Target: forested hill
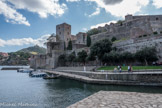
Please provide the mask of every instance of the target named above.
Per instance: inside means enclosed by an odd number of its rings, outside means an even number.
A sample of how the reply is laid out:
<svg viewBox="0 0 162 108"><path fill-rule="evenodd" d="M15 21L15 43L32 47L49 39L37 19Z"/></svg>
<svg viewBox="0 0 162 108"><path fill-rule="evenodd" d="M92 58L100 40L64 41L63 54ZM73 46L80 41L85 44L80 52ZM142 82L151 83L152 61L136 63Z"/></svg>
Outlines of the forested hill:
<svg viewBox="0 0 162 108"><path fill-rule="evenodd" d="M28 65L29 63L29 62L31 55L44 54L46 53L46 49L42 47L40 47L36 45L36 46L25 48L15 52L8 53L8 57L0 57L0 65Z"/></svg>
<svg viewBox="0 0 162 108"><path fill-rule="evenodd" d="M46 49L42 47L40 47L37 45L34 46L22 49L16 52L22 52L34 54L45 54L46 53Z"/></svg>

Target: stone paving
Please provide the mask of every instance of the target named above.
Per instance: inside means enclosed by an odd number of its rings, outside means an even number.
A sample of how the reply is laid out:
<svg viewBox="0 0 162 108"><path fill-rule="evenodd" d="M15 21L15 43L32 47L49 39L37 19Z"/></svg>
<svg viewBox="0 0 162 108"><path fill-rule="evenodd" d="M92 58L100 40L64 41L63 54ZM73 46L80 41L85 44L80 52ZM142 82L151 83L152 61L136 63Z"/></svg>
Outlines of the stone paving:
<svg viewBox="0 0 162 108"><path fill-rule="evenodd" d="M162 94L151 94L143 93L129 92L125 92L107 91L101 91L99 92L94 94L72 105L67 108L162 108Z"/></svg>

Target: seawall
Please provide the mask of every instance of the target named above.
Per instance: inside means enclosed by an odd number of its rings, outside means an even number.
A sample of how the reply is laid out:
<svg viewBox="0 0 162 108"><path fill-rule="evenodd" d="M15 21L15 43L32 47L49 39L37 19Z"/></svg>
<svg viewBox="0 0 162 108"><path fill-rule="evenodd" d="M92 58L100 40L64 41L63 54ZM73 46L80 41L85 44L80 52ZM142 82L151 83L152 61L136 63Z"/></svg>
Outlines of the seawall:
<svg viewBox="0 0 162 108"><path fill-rule="evenodd" d="M60 71L62 72L51 71L45 70L46 73L57 74L62 76L63 77L80 81L88 83L99 84L109 84L126 85L140 85L157 86L162 86L162 72L148 72L132 73L126 73L128 72L120 73L116 73L100 72L91 72L75 71Z"/></svg>

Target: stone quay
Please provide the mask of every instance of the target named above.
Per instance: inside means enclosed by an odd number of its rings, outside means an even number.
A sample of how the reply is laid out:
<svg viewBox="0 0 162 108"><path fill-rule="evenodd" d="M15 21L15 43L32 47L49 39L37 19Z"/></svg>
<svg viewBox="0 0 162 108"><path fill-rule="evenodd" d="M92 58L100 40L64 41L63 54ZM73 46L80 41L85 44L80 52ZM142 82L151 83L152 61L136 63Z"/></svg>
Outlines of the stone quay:
<svg viewBox="0 0 162 108"><path fill-rule="evenodd" d="M71 105L68 107L66 108L162 108L162 94L151 94L145 93L127 92L109 91L101 91L99 92L94 94L76 103Z"/></svg>
<svg viewBox="0 0 162 108"><path fill-rule="evenodd" d="M136 85L153 86L162 86L162 72L139 72L127 73L129 72L118 73L100 72L95 72L85 71L87 72L81 71L71 71L73 70L66 71L68 70L56 71L45 70L43 71L49 74L55 74L65 78L81 81L86 83L97 84L104 84L121 85Z"/></svg>

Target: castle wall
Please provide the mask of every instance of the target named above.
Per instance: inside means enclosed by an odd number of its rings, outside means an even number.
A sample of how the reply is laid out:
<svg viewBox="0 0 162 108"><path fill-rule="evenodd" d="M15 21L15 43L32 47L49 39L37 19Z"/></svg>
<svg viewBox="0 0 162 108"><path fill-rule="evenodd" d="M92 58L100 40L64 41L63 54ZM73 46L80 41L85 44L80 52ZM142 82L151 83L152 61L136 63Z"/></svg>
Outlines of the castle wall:
<svg viewBox="0 0 162 108"><path fill-rule="evenodd" d="M101 40L107 38L111 40L112 37L116 37L117 39L126 38L136 38L140 36L154 34L152 33L157 31L158 33L162 32L162 15L143 16L135 16L129 15L125 17L125 21L120 22L122 23L118 23L114 24L112 23L109 25L105 25L105 27L104 28L108 31L94 35L91 36L92 42L93 43L94 43L99 40ZM100 30L100 27L99 28Z"/></svg>
<svg viewBox="0 0 162 108"><path fill-rule="evenodd" d="M156 31L160 33L161 30L162 32L162 15L152 15L138 16L133 16L131 15L129 16L130 15L126 16L126 21L130 21L139 20L145 19L149 20L150 23L153 31Z"/></svg>
<svg viewBox="0 0 162 108"><path fill-rule="evenodd" d="M39 68L40 69L44 69L46 66L46 55L33 55L32 57L31 55L30 66L30 67L35 69Z"/></svg>
<svg viewBox="0 0 162 108"><path fill-rule="evenodd" d="M77 37L73 35L71 35L71 41L76 41L77 39Z"/></svg>
<svg viewBox="0 0 162 108"><path fill-rule="evenodd" d="M79 44L86 44L87 38L87 34L85 33L79 32L76 36L76 43Z"/></svg>
<svg viewBox="0 0 162 108"><path fill-rule="evenodd" d="M84 44L73 44L72 47L73 45L73 50L82 49L80 48L88 47Z"/></svg>
<svg viewBox="0 0 162 108"><path fill-rule="evenodd" d="M140 50L145 47L156 47L156 48L158 55L159 59L160 58L159 62L160 60L162 63L162 35L158 35L160 36L153 36L142 38L131 39L119 42L112 44L114 45L112 46L117 48L119 52L128 52L135 53L139 50Z"/></svg>
<svg viewBox="0 0 162 108"><path fill-rule="evenodd" d="M85 48L76 49L75 52L76 54L84 50L85 51L86 51L88 55L90 52L90 48L88 47L83 47Z"/></svg>

